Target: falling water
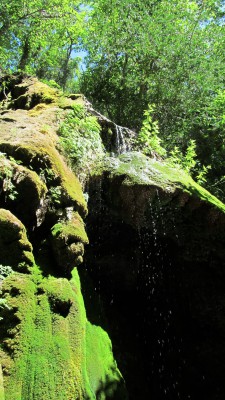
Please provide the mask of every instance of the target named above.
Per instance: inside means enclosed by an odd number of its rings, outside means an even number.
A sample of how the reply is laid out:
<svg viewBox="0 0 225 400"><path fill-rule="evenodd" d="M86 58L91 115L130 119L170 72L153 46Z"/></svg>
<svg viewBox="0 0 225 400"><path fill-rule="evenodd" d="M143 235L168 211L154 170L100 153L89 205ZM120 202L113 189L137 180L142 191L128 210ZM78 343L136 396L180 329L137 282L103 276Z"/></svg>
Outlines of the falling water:
<svg viewBox="0 0 225 400"><path fill-rule="evenodd" d="M126 221L121 220L121 215L107 181L104 176L92 181L89 208L91 219L88 227L90 236L90 249L87 258L87 269L93 277L95 295L98 299L98 319L95 323L102 320L106 309L110 322L110 328L115 338L119 356L122 348L121 366L124 372L131 388L131 399L136 400L137 389L129 372L135 370L135 361L143 361L137 381L144 393L154 399L166 400L191 399L189 393L183 391L182 380L185 361L183 356L184 348L181 331L176 328L177 316L177 296L175 299L176 280L173 275L175 263L170 243L170 232L177 239L177 231L173 214L165 218L166 209L162 201L161 191L155 188L155 195L152 203L152 190L147 209L145 217L141 211L140 227L137 223L134 231L126 225ZM113 134L108 148L114 151L114 163L120 162L115 157L130 150L129 134L125 128L114 124L112 128ZM132 354L127 358L126 354Z"/></svg>
<svg viewBox="0 0 225 400"><path fill-rule="evenodd" d="M123 127L117 125L115 126L116 130L116 150L117 154L121 154L126 152L127 150L127 145L126 147L123 131Z"/></svg>
<svg viewBox="0 0 225 400"><path fill-rule="evenodd" d="M139 229L139 250L141 259L140 263L138 295L142 295L145 308L145 313L142 317L143 321L143 331L149 332L147 336L144 335L143 340L146 347L146 352L149 351L149 371L152 378L148 386L153 387L153 397L158 395L163 399L177 399L181 398L180 389L180 381L185 360L182 356L182 338L174 332L173 325L176 318L174 307L176 301L170 287L171 281L173 281L173 264L170 258L165 239L166 233L166 222L163 215L163 208L161 203L160 194L156 191L157 206L153 206L149 198L149 216L143 225L149 226L149 221L152 229L146 228ZM175 364L171 366L170 355L176 359ZM187 399L191 398L188 394Z"/></svg>
<svg viewBox="0 0 225 400"><path fill-rule="evenodd" d="M124 127L114 124L115 138L115 156L131 151L132 145L132 144L134 140L135 133L129 129L125 127Z"/></svg>

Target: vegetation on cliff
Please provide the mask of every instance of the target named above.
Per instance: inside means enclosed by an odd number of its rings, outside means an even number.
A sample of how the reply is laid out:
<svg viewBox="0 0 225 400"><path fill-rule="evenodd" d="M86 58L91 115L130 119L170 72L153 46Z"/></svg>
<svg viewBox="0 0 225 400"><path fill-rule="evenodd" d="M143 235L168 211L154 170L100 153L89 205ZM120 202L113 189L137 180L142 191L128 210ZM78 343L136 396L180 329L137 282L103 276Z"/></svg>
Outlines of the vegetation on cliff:
<svg viewBox="0 0 225 400"><path fill-rule="evenodd" d="M87 214L87 207L82 191L81 184L68 165L62 151L57 133L68 113L68 109L73 110L76 100L64 98L58 90L50 88L36 79L17 75L5 78L8 86L3 85L1 93L0 114L1 131L0 138L0 238L0 342L0 395L2 400L59 399L91 399L126 398L124 383L113 356L111 343L107 334L99 327L91 325L87 319L82 295L77 267L82 260L84 245L89 243L82 217Z"/></svg>
<svg viewBox="0 0 225 400"><path fill-rule="evenodd" d="M0 20L0 59L3 72L21 71L34 74L51 85L71 92L81 90L93 103L96 108L120 125L124 125L139 131L142 126L143 112L154 105L153 120L159 122L159 135L162 146L169 152L177 148L182 158L191 140L195 140L197 159L202 165L211 167L203 184L223 201L225 195L224 182L224 94L224 1L208 0L209 1L184 0L141 1L127 0L122 2L105 0L78 2L71 4L68 0L51 2L43 0L30 2L13 1L9 4L4 0ZM44 101L52 102L50 88ZM7 82L2 90L7 93Z"/></svg>
<svg viewBox="0 0 225 400"><path fill-rule="evenodd" d="M214 303L203 307L203 314L208 315L207 307L220 314L224 313L223 277L224 244L223 240L225 207L221 201L225 200L224 131L225 116L224 55L225 4L223 0L126 0L119 2L115 0L78 1L60 0L1 1L0 27L0 303L0 400L63 400L126 399L123 379L113 357L110 339L102 329L88 322L76 267L81 263L88 240L83 219L87 216L87 206L83 190L85 186L98 194L101 203L96 211L103 211L105 248L109 247L107 234L115 216L122 239L135 230L139 241L133 259L141 252L137 265L142 265L148 280L142 282L148 300L150 284L165 272L146 274L153 253L159 260L163 247L154 252L157 242L173 244L179 253L175 263L182 272L188 266L184 289L191 270L195 270L189 289L194 299L193 282L199 282L198 272L204 270L212 279L202 297L209 300L215 275L221 275L221 287L212 290ZM82 91L99 111L95 111L92 106L78 91ZM150 238L151 252L143 243L145 238ZM115 271L119 271L121 255L114 264ZM123 279L127 281L127 264L125 264ZM191 306L193 301L187 290L186 295ZM174 220L180 223L178 236ZM208 331L207 322L199 332ZM225 335L217 326L219 338ZM122 124L134 130L123 129ZM215 317L210 327L216 325ZM130 281L135 281L135 272ZM144 326L148 330L148 320ZM179 272L176 279L180 282Z"/></svg>

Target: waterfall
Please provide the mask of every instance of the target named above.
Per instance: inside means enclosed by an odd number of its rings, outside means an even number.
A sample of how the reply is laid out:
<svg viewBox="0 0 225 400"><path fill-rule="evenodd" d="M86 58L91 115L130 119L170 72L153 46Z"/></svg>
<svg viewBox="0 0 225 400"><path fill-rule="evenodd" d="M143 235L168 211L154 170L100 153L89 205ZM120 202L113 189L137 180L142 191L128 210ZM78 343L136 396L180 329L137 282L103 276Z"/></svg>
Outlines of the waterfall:
<svg viewBox="0 0 225 400"><path fill-rule="evenodd" d="M131 151L132 145L132 144L134 140L135 133L128 128L120 126L116 124L114 124L115 138L115 146L114 144L115 150L115 155L118 155Z"/></svg>
<svg viewBox="0 0 225 400"><path fill-rule="evenodd" d="M119 154L125 153L127 151L127 147L125 143L125 140L123 132L124 128L120 126L116 125L115 124L116 132L116 153Z"/></svg>

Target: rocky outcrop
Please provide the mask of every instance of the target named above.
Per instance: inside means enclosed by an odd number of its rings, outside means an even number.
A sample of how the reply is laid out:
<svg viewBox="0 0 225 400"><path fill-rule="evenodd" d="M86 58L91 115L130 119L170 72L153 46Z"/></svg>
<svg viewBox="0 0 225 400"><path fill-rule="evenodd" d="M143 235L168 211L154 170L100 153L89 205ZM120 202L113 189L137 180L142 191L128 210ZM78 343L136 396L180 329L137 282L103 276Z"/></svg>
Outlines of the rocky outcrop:
<svg viewBox="0 0 225 400"><path fill-rule="evenodd" d="M0 340L0 400L92 400L97 399L164 400L188 399L223 400L225 395L224 373L225 339L225 241L224 237L225 205L200 186L179 168L174 168L166 161L149 158L138 152L131 151L135 140L135 133L118 126L94 110L83 96L73 94L67 97L34 78L17 75L4 77L0 94L0 271ZM111 342L106 331L110 333L119 370L113 356ZM77 173L86 191L84 195L79 181L73 171Z"/></svg>
<svg viewBox="0 0 225 400"><path fill-rule="evenodd" d="M4 265L10 265L16 270L23 272L28 272L34 264L33 250L32 246L27 237L25 227L18 218L17 218L9 211L4 209L0 209L0 263Z"/></svg>
<svg viewBox="0 0 225 400"><path fill-rule="evenodd" d="M87 227L90 244L86 251L86 273L82 278L87 288L90 273L97 291L103 300L104 309L108 317L108 323L120 368L125 378L131 399L198 399L202 397L211 400L224 398L225 390L224 382L225 330L224 316L225 308L224 286L225 278L225 241L224 237L225 209L223 204L195 182L181 170L172 168L167 162L150 159L139 153L130 152L115 158L108 158L92 175L89 185L89 213ZM90 304L87 308L94 322L99 320L98 314L93 314ZM103 321L102 304L95 303Z"/></svg>
<svg viewBox="0 0 225 400"><path fill-rule="evenodd" d="M181 246L188 257L198 258L202 260L212 252L215 244L215 252L224 260L225 254L223 250L223 232L225 220L225 205L206 190L191 179L192 178L179 168L175 169L165 161L159 161L149 158L138 152L130 152L115 158L107 158L100 169L93 174L93 190L95 190L96 182L100 179L103 190L104 205L117 218L129 225L135 230L148 229L161 237L166 236Z"/></svg>
<svg viewBox="0 0 225 400"><path fill-rule="evenodd" d="M76 101L65 97L58 91L40 82L35 78L17 75L3 77L0 95L0 204L0 307L0 400L16 400L103 399L126 399L126 393L123 379L114 359L110 339L103 329L88 322L82 295L77 267L82 261L84 246L88 241L83 220L87 213L87 207L79 181L72 171L62 153L57 132L68 110L72 109Z"/></svg>
<svg viewBox="0 0 225 400"><path fill-rule="evenodd" d="M78 265L83 261L84 249L84 244L88 244L88 239L85 231L84 224L78 213L72 212L67 222L60 222L56 224L52 227L51 232L52 238L51 238L53 254L54 254L58 266L64 270L71 272L71 270Z"/></svg>

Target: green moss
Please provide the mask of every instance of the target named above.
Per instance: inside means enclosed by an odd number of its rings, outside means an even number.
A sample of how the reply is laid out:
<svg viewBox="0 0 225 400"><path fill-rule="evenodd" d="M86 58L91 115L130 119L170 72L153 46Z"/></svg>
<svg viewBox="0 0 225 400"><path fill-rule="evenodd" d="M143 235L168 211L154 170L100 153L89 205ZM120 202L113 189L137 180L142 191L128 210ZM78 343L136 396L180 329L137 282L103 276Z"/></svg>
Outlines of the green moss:
<svg viewBox="0 0 225 400"><path fill-rule="evenodd" d="M39 103L46 103L44 104L56 103L60 93L57 89L50 88L49 86L39 81L35 78L29 77L24 79L22 83L16 85L16 91L19 95L12 103L14 107L19 108L23 108L28 110L32 108Z"/></svg>
<svg viewBox="0 0 225 400"><path fill-rule="evenodd" d="M172 167L165 161L158 161L147 157L140 153L135 152L125 154L116 159L109 158L97 173L99 174L107 170L111 177L121 177L123 180L123 185L135 185L156 187L163 190L165 193L172 194L178 189L181 189L191 195L194 195L202 200L210 203L215 206L223 212L225 212L225 205L214 196L209 193L209 192L194 181L189 175L179 168L176 169Z"/></svg>
<svg viewBox="0 0 225 400"><path fill-rule="evenodd" d="M58 266L65 274L69 274L72 269L80 264L83 260L84 248L84 244L88 244L88 239L85 231L84 224L81 218L78 213L72 213L71 219L65 222L61 222L54 225L51 231L51 240L53 253Z"/></svg>
<svg viewBox="0 0 225 400"><path fill-rule="evenodd" d="M106 334L98 327L93 327L87 322L78 273L74 269L72 280L51 278L42 278L40 271L35 267L31 276L17 273L5 279L3 289L3 293L16 318L15 326L10 328L10 337L3 337L2 343L4 351L10 350L12 359L8 374L4 376L5 400L38 400L42 399L49 400L101 399L110 398L122 379L113 359L110 340ZM52 306L53 301L59 301L64 304L69 302L70 306L67 315L61 315L62 308ZM3 372L7 368L3 361Z"/></svg>
<svg viewBox="0 0 225 400"><path fill-rule="evenodd" d="M40 115L45 110L49 107L49 105L44 103L39 103L28 112L31 117L36 117Z"/></svg>
<svg viewBox="0 0 225 400"><path fill-rule="evenodd" d="M3 382L2 367L0 362L0 400L5 400L4 389Z"/></svg>
<svg viewBox="0 0 225 400"><path fill-rule="evenodd" d="M29 275L19 274L16 273L5 279L3 286L3 293L11 310L8 318L9 322L9 326L7 330L6 336L2 338L2 344L5 352L11 355L10 373L6 380L4 376L5 396L5 400L22 400L21 394L23 389L23 382L27 373L27 362L31 349L35 326L35 292L36 288ZM11 296L11 293L17 293L17 296ZM2 364L4 373L6 365Z"/></svg>
<svg viewBox="0 0 225 400"><path fill-rule="evenodd" d="M111 342L106 332L98 326L93 325L87 322L86 342L87 344L87 369L90 385L94 393L97 393L97 399L102 400L114 398L115 392L117 393L116 399L126 400L126 395L123 384L123 379L118 369L115 361L113 357Z"/></svg>
<svg viewBox="0 0 225 400"><path fill-rule="evenodd" d="M83 215L87 215L87 206L82 191L80 183L72 171L68 167L60 156L58 152L54 147L47 143L45 147L42 140L38 139L37 142L34 137L29 144L24 143L18 144L19 143L0 142L0 150L17 159L21 159L27 166L29 165L36 170L44 167L52 170L55 176L59 181L62 188L62 205L74 204L78 211Z"/></svg>
<svg viewBox="0 0 225 400"><path fill-rule="evenodd" d="M26 230L24 226L19 219L14 216L10 211L4 209L0 209L0 263L4 265L10 265L15 269L28 272L30 268L34 265L34 260L32 252L32 247L31 243L27 240Z"/></svg>
<svg viewBox="0 0 225 400"><path fill-rule="evenodd" d="M75 241L80 241L83 243L88 244L88 239L87 235L85 231L84 223L82 219L77 212L75 214L74 212L72 217L69 221L61 223L58 223L54 225L51 231L53 237L59 238L59 237L65 241L65 243L71 243Z"/></svg>

